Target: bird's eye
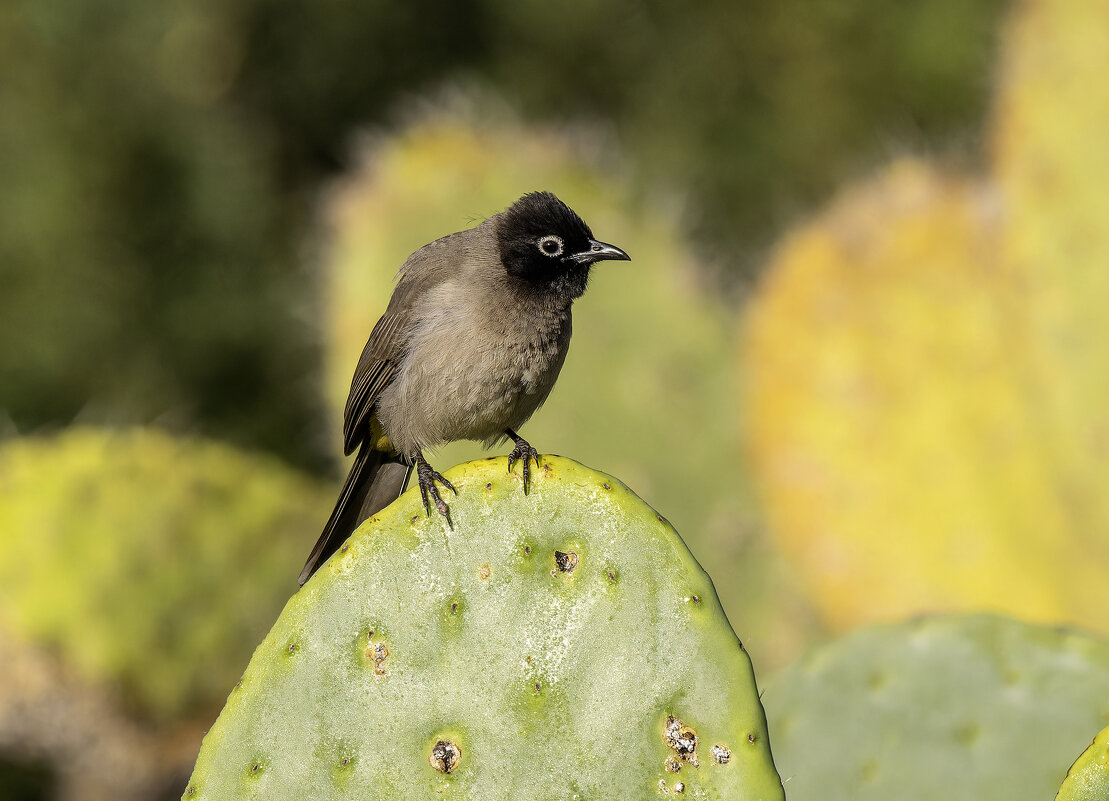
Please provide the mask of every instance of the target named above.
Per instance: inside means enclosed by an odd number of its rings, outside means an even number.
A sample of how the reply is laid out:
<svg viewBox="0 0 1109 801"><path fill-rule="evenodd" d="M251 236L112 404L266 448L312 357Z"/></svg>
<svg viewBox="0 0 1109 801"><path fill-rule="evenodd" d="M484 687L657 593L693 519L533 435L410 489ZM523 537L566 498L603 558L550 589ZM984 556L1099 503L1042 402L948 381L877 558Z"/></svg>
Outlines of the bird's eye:
<svg viewBox="0 0 1109 801"><path fill-rule="evenodd" d="M538 241L538 248L545 256L554 257L561 255L564 249L564 242L559 236L551 234L541 237Z"/></svg>

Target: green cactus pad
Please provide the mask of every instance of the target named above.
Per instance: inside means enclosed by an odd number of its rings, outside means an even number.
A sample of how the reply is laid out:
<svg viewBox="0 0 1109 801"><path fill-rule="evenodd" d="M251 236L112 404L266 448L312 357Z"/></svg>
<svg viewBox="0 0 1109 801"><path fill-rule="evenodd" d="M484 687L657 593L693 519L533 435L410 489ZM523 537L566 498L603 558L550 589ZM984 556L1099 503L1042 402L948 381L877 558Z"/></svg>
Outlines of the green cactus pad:
<svg viewBox="0 0 1109 801"><path fill-rule="evenodd" d="M1073 764L1056 797L1056 801L1106 801L1109 797L1109 726L1098 734L1092 743Z"/></svg>
<svg viewBox="0 0 1109 801"><path fill-rule="evenodd" d="M1089 734L1109 722L1109 644L1069 630L1033 626L998 617L981 615L933 617L902 624L862 629L818 649L777 677L763 696L775 741L776 758L793 801L881 800L1018 801L1050 798L1062 781L1067 763L1088 743Z"/></svg>
<svg viewBox="0 0 1109 801"><path fill-rule="evenodd" d="M366 523L290 602L256 653L204 743L184 799L289 799L368 798L410 799L639 799L675 794L708 799L783 799L750 662L720 607L713 585L669 524L617 480L564 459L547 456L524 495L518 464L511 475L504 457L469 463L446 472L459 494L449 496L454 529L436 514L426 517L415 489Z"/></svg>

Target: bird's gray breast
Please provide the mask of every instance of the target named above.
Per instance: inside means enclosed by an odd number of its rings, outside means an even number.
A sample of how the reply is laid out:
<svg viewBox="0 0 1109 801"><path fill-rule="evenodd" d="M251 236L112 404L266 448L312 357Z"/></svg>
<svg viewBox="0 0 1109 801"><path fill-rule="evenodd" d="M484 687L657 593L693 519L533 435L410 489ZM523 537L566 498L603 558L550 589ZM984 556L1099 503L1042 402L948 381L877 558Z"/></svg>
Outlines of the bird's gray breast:
<svg viewBox="0 0 1109 801"><path fill-rule="evenodd" d="M545 401L564 362L571 334L570 304L550 304L540 298L504 291L482 292L454 277L427 292L419 302L396 378L378 400L378 417L397 450L406 455L450 441L461 439L492 441L498 438L506 427L517 428Z"/></svg>

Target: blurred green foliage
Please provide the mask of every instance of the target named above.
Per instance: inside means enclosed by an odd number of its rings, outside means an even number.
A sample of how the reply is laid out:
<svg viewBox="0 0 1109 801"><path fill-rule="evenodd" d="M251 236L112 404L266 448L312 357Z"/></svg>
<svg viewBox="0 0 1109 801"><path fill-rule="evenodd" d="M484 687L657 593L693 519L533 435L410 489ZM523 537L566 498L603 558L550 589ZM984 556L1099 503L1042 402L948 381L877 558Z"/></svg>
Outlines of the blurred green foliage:
<svg viewBox="0 0 1109 801"><path fill-rule="evenodd" d="M899 141L959 131L980 114L992 28L1001 0L973 3L942 0L827 2L574 2L324 0L300 4L278 0L103 0L12 0L0 6L0 414L19 430L72 421L153 421L276 452L294 463L322 468L330 454L320 433L311 279L299 266L320 180L345 166L352 129L380 123L415 97L450 81L486 83L533 118L554 122L585 120L613 132L643 182L664 181L688 198L682 219L721 254L720 267L734 274L782 216L802 207L885 144L877 136Z"/></svg>
<svg viewBox="0 0 1109 801"><path fill-rule="evenodd" d="M771 241L775 228L892 146L932 144L965 131L981 119L988 92L997 16L1009 4L1001 0L909 0L892 4L881 0L708 0L696 3L631 0L601 3L524 1L490 3L489 19L495 30L489 72L495 84L529 114L546 118L589 118L612 124L643 177L673 185L691 199L683 223L715 254L718 267L732 275L752 269L751 256Z"/></svg>
<svg viewBox="0 0 1109 801"><path fill-rule="evenodd" d="M249 456L217 443L177 439L155 430L108 431L76 427L59 436L11 439L0 450L0 619L5 631L57 656L66 670L83 681L117 692L128 708L142 718L165 723L203 712L220 702L293 588L304 553L333 499L331 491L268 457Z"/></svg>
<svg viewBox="0 0 1109 801"><path fill-rule="evenodd" d="M54 797L54 782L49 765L42 761L19 762L0 757L0 785L3 789L0 797L5 801L45 801Z"/></svg>
<svg viewBox="0 0 1109 801"><path fill-rule="evenodd" d="M26 0L0 8L0 256L0 403L20 429L82 417L99 421L155 419L275 451L296 463L322 465L310 319L315 315L298 262L302 236L310 225L313 186L340 154L349 127L376 114L395 92L421 75L419 53L451 53L460 11L449 3L320 3L303 6L252 0L232 3L111 1L92 5L64 0ZM453 24L438 35L421 35L416 49L407 42L423 17ZM436 73L452 60L439 55L422 70Z"/></svg>
<svg viewBox="0 0 1109 801"><path fill-rule="evenodd" d="M296 207L283 197L266 133L230 104L217 101L228 75L227 32L185 4L18 2L0 9L1 106L0 129L0 279L6 291L0 297L0 403L21 429L76 416L107 421L167 417L186 426L197 424L230 440L256 443L295 458L310 417L313 392L301 376L311 357L306 332L296 318L292 239L281 229Z"/></svg>

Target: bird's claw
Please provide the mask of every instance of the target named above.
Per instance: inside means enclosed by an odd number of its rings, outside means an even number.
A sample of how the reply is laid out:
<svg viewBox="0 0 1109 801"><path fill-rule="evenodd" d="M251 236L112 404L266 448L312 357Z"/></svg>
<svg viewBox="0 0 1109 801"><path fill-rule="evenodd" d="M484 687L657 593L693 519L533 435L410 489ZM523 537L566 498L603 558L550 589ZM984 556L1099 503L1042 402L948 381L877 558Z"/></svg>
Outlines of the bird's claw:
<svg viewBox="0 0 1109 801"><path fill-rule="evenodd" d="M508 457L508 469L511 473L514 463L518 460L522 460L523 466L522 471L524 486L524 493L528 494L530 473L530 462L534 460L537 469L540 467L539 455L538 451L527 442L517 436L515 439L515 445Z"/></svg>
<svg viewBox="0 0 1109 801"><path fill-rule="evenodd" d="M416 461L416 470L422 501L426 513L430 518L430 510L429 495L439 514L446 518L449 527L453 528L448 505L442 499L436 486L436 481L457 495L457 491L453 485L429 465L420 455Z"/></svg>

